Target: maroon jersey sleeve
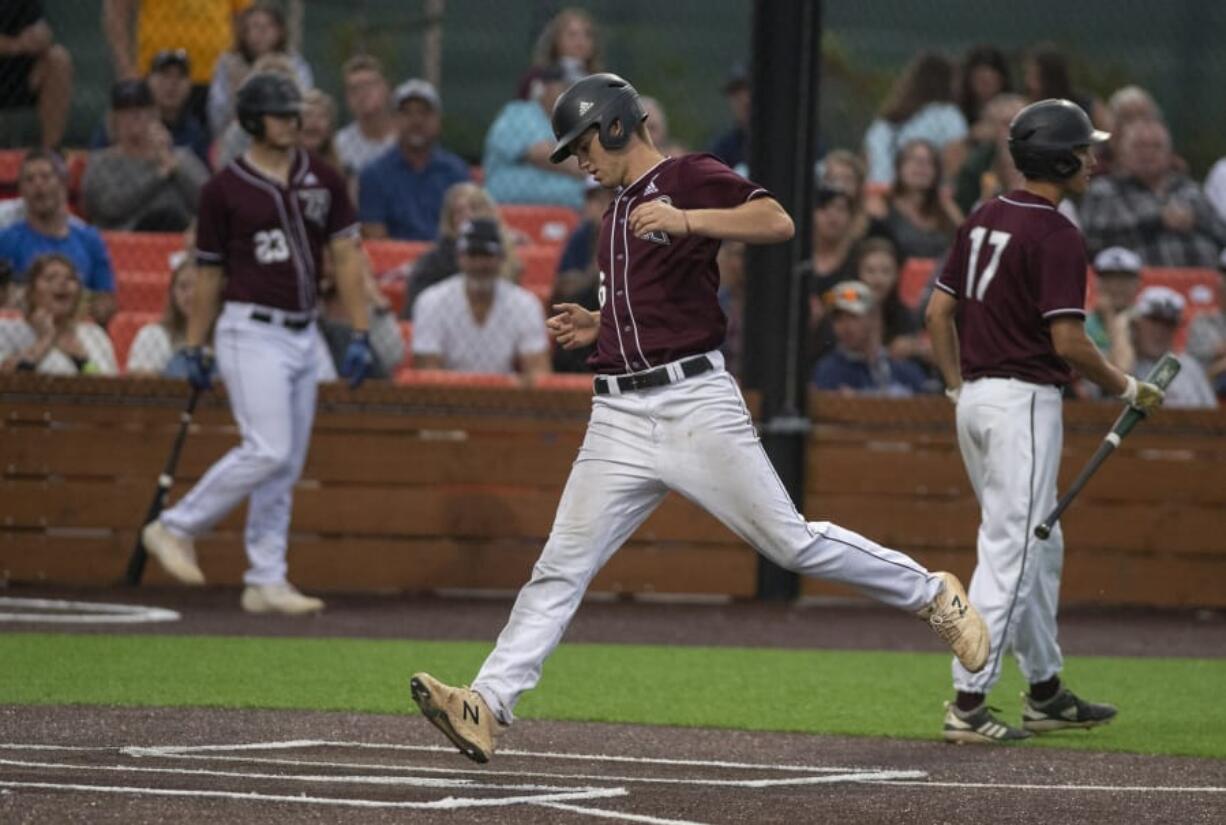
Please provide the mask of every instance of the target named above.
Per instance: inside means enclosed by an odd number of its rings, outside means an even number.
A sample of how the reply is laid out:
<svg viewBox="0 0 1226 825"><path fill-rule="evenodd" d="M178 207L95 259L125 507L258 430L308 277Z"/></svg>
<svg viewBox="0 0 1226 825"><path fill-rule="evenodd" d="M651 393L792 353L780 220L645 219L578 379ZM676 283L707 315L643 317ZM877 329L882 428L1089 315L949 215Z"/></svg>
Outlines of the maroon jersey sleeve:
<svg viewBox="0 0 1226 825"><path fill-rule="evenodd" d="M734 208L756 197L773 197L768 190L738 174L712 155L703 154L686 156L681 176L679 189L686 194L686 201L680 208L708 208L719 209Z"/></svg>
<svg viewBox="0 0 1226 825"><path fill-rule="evenodd" d="M321 180L331 193L331 206L326 227L326 235L330 238L346 234L353 234L356 238L359 228L355 209L350 197L344 179L327 164L319 163Z"/></svg>
<svg viewBox="0 0 1226 825"><path fill-rule="evenodd" d="M963 293L966 269L968 264L968 251L966 243L966 225L964 224L957 232L954 242L947 255L943 269L935 284L936 287L957 298Z"/></svg>
<svg viewBox="0 0 1226 825"><path fill-rule="evenodd" d="M225 263L227 217L224 198L225 188L219 183L219 179L215 176L206 183L202 190L199 203L196 233L196 257L198 265L221 266Z"/></svg>
<svg viewBox="0 0 1226 825"><path fill-rule="evenodd" d="M1035 249L1038 278L1038 308L1044 318L1070 314L1084 316L1087 270L1087 258L1083 238L1075 227L1069 225L1050 233Z"/></svg>

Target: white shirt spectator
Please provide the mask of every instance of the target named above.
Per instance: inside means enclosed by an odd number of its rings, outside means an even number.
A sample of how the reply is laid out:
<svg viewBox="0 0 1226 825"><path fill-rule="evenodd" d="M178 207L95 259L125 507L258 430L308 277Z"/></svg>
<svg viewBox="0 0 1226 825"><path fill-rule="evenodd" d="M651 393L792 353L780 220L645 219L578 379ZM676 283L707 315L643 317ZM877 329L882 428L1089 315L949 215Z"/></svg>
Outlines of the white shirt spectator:
<svg viewBox="0 0 1226 825"><path fill-rule="evenodd" d="M355 121L337 132L334 139L334 146L340 159L345 175L356 176L367 163L388 150L396 143L397 137L394 131L382 140L374 141L362 134L359 124Z"/></svg>
<svg viewBox="0 0 1226 825"><path fill-rule="evenodd" d="M83 372L89 374L116 375L118 371L114 352L108 336L103 328L91 322L79 322L76 327L76 334L84 349L88 359L86 369L80 371L71 357L53 346L37 365L35 371L40 374L51 375L77 375ZM36 344L37 333L24 318L0 318L0 362Z"/></svg>
<svg viewBox="0 0 1226 825"><path fill-rule="evenodd" d="M495 295L484 324L476 324L466 294L464 275L456 275L423 291L414 307L412 346L415 355L439 355L447 370L478 373L515 373L517 357L544 353L549 347L543 310L539 300L529 291L500 279L494 282Z"/></svg>
<svg viewBox="0 0 1226 825"><path fill-rule="evenodd" d="M0 201L0 229L4 229L21 221L26 218L26 211L24 199L19 198L13 198Z"/></svg>
<svg viewBox="0 0 1226 825"><path fill-rule="evenodd" d="M934 102L926 105L903 123L896 124L879 117L872 122L865 136L864 142L868 165L867 183L880 184L893 183L895 159L898 149L910 140L921 139L933 144L939 153L947 143L964 139L968 132L965 117L957 106L951 103Z"/></svg>
<svg viewBox="0 0 1226 825"><path fill-rule="evenodd" d="M169 332L161 322L152 322L141 327L138 331L129 350L125 371L127 373L161 374L166 367L174 353L174 349Z"/></svg>
<svg viewBox="0 0 1226 825"><path fill-rule="evenodd" d="M1204 183L1204 193L1216 211L1222 221L1226 223L1226 158L1222 158L1212 167Z"/></svg>

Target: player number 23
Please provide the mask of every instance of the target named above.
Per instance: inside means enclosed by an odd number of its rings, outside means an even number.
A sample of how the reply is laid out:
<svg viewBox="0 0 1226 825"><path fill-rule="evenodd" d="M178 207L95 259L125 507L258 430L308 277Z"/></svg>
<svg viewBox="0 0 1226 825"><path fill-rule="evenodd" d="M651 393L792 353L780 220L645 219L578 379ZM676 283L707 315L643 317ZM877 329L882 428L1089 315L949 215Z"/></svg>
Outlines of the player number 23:
<svg viewBox="0 0 1226 825"><path fill-rule="evenodd" d="M1011 239L1011 233L992 229L989 235L987 228L980 226L971 230L969 234L971 244L967 269L966 288L966 297L982 301L989 285L995 276L1004 250ZM982 271L977 273L978 260L986 236L989 245L993 248L990 259Z"/></svg>
<svg viewBox="0 0 1226 825"><path fill-rule="evenodd" d="M262 264L281 262L289 259L289 249L285 234L279 229L257 232L254 237L256 260Z"/></svg>

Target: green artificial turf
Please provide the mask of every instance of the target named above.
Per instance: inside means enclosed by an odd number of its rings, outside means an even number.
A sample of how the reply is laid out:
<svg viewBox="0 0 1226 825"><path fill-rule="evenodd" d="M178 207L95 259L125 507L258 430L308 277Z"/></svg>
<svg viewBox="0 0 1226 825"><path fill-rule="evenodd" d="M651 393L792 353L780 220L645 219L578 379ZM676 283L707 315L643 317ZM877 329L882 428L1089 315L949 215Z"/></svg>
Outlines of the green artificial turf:
<svg viewBox="0 0 1226 825"><path fill-rule="evenodd" d="M540 688L525 697L518 708L519 717L933 739L939 738L943 701L949 697L949 656L917 653L573 644L561 646L548 662ZM279 638L12 633L0 636L0 704L75 704L299 709L391 713L415 713L406 685L411 672L425 669L447 682L470 681L490 647L488 643ZM1117 723L1091 732L1071 731L1045 736L1025 745L1226 758L1226 705L1217 694L1226 683L1226 659L1075 657L1066 665L1065 680L1086 698L1117 703L1122 712ZM1011 664L990 700L1015 722L1019 716L1021 680Z"/></svg>

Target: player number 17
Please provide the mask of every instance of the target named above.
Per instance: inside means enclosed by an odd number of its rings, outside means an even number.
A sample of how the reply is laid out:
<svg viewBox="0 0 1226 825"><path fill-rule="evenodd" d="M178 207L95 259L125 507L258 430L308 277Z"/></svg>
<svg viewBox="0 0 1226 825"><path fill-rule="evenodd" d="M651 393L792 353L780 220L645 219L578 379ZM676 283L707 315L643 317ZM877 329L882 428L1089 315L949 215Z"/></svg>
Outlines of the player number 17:
<svg viewBox="0 0 1226 825"><path fill-rule="evenodd" d="M969 234L971 245L967 270L966 289L966 297L982 301L989 285L995 276L1004 250L1011 239L1011 233L993 229L989 235L986 227L979 226L971 230ZM978 258L986 235L989 244L993 249L991 257L986 267L977 275Z"/></svg>

